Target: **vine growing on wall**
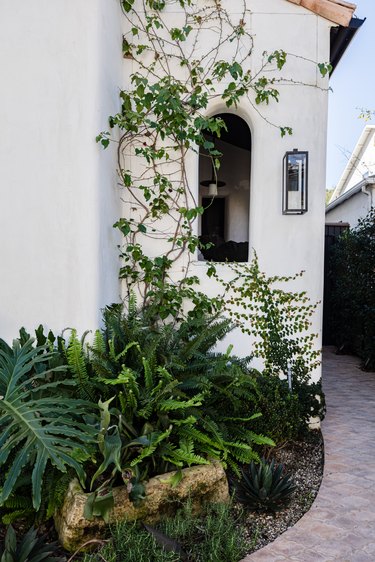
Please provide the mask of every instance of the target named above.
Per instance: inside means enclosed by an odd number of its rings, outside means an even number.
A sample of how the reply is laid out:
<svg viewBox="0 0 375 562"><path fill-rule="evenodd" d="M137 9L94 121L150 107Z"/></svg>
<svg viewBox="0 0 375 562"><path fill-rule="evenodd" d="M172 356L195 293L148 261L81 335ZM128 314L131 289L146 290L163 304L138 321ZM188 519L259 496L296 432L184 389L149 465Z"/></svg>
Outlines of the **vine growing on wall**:
<svg viewBox="0 0 375 562"><path fill-rule="evenodd" d="M104 131L96 138L105 149L111 141L117 142L118 172L123 191L124 215L115 224L125 239L120 249L122 261L120 272L128 294L133 291L141 297L142 305L154 306L156 319L181 318L185 309L190 314L198 314L203 310L213 313L222 310L225 304L223 296L209 298L199 290L199 279L191 273L189 266L199 250L207 249L198 237L197 220L205 211L197 198L195 180L187 172L189 160L195 153L210 159L215 176L220 168L221 155L214 143L226 127L225 121L209 114L210 104L218 101L225 107L235 109L245 97L255 111L283 136L293 133L289 126L271 122L262 112L262 107L280 100L278 84L284 80L280 77L290 55L280 49L254 57L254 38L250 31L250 11L245 0L237 0L235 15L226 10L220 0L208 0L203 3L190 0L120 0L128 31L123 38L123 55L131 69L128 88L120 91L121 109L109 119L110 131ZM319 64L322 75L328 73L329 65ZM113 130L119 131L119 138L113 137ZM212 274L212 264L207 270ZM254 58L259 62L255 68Z"/></svg>

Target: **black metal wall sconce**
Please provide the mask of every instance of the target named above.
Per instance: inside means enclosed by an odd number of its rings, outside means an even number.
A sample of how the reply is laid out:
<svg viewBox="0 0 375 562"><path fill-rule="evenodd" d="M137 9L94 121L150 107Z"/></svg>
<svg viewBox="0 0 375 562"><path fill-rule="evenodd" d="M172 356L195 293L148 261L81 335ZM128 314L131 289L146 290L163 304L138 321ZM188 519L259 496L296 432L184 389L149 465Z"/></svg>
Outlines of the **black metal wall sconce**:
<svg viewBox="0 0 375 562"><path fill-rule="evenodd" d="M283 192L282 213L288 215L297 215L306 213L308 209L308 151L295 150L286 152L283 161Z"/></svg>

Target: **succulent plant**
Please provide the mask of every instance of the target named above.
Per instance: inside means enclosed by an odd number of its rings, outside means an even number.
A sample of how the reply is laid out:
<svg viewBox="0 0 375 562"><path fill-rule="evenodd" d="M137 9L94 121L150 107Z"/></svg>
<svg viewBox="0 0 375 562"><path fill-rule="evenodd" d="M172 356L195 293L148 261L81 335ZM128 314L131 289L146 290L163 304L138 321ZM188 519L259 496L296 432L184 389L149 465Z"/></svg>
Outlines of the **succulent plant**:
<svg viewBox="0 0 375 562"><path fill-rule="evenodd" d="M54 556L58 545L56 543L46 544L42 538L37 536L36 530L32 528L25 534L18 544L15 531L10 524L7 531L4 543L4 545L0 545L0 562L64 562L65 558Z"/></svg>
<svg viewBox="0 0 375 562"><path fill-rule="evenodd" d="M280 464L276 465L274 460L268 462L263 458L258 466L253 461L247 469L242 470L242 478L236 485L236 499L250 509L256 511L268 511L275 512L283 508L288 504L295 489L295 483L289 475L284 475L284 465Z"/></svg>

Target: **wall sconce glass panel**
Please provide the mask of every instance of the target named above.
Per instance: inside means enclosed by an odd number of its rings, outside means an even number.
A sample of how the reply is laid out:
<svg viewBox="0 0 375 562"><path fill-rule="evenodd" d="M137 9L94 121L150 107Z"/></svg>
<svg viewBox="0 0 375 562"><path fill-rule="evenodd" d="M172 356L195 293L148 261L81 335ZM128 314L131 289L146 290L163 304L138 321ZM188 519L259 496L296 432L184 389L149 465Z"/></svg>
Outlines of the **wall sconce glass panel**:
<svg viewBox="0 0 375 562"><path fill-rule="evenodd" d="M283 214L303 214L307 212L308 208L308 152L295 149L286 153L283 160Z"/></svg>

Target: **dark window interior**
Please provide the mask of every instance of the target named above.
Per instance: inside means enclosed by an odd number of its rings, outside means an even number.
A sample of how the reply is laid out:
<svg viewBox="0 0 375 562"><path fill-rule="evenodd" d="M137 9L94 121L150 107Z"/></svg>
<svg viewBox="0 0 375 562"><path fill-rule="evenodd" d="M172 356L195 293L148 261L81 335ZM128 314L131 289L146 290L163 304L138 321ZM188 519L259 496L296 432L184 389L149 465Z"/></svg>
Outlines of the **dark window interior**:
<svg viewBox="0 0 375 562"><path fill-rule="evenodd" d="M218 242L223 243L225 236L225 198L202 198L202 205L205 209L202 218L202 239L210 239L213 243L215 238Z"/></svg>
<svg viewBox="0 0 375 562"><path fill-rule="evenodd" d="M209 195L209 185L214 177L207 155L202 150L200 162L200 187L201 203L204 209L201 221L200 239L203 244L211 244L210 248L200 250L204 260L222 262L248 262L249 244L248 238L249 224L249 218L251 133L247 123L237 115L231 114L219 114L215 116L220 118L225 122L227 130L222 129L220 138L208 136L208 140L214 141L218 150L222 151L221 165L217 175L217 196Z"/></svg>

